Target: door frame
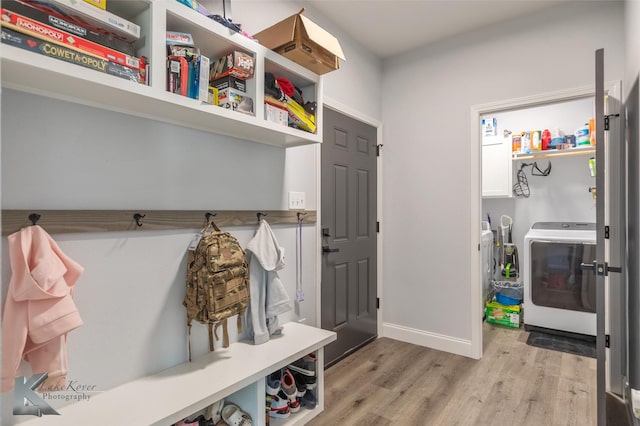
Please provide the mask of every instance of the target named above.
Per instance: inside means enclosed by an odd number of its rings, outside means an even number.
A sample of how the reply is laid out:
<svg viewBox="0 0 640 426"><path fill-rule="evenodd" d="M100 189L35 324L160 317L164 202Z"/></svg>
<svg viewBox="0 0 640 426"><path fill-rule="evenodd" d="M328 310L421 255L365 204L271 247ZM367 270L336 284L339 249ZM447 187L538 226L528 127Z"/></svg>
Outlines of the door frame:
<svg viewBox="0 0 640 426"><path fill-rule="evenodd" d="M472 234L470 249L471 280L470 284L471 344L471 358L481 359L483 354L483 323L480 308L482 298L481 277L481 254L479 249L481 242L481 233L482 183L481 128L480 117L485 114L500 112L511 109L532 107L595 96L595 84L576 88L517 98L475 105L470 107L470 142L471 164L470 182L471 194L471 220L470 227ZM605 93L609 92L619 80L611 82L605 82Z"/></svg>
<svg viewBox="0 0 640 426"><path fill-rule="evenodd" d="M377 248L376 252L377 260L377 297L380 298L383 286L382 273L382 248L383 232L384 228L382 220L382 156L377 156L377 221L381 222L380 230L377 234ZM382 122L366 115L355 109L345 105L335 99L325 96L323 96L323 105L318 108L326 107L331 109L356 120L376 128L377 134L377 144L382 144ZM316 224L317 237L320 235L322 219L321 214L321 164L322 158L321 153L322 145L316 144L316 213L317 217ZM322 258L321 243L316 244L316 304L316 323L319 328L321 321L321 307L322 296L321 292L322 278ZM383 304L381 300L380 307L376 312L377 330L377 336L382 338L382 312Z"/></svg>

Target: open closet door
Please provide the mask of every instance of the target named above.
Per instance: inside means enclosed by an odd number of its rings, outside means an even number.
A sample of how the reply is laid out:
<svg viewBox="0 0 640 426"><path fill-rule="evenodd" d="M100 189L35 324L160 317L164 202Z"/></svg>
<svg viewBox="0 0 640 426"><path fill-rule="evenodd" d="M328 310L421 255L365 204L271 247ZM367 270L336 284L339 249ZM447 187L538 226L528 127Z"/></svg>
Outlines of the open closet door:
<svg viewBox="0 0 640 426"><path fill-rule="evenodd" d="M626 279L624 260L626 249L626 208L624 142L621 129L621 89L619 85L609 88L605 98L604 77L604 49L598 49L595 55L596 62L595 107L596 139L596 221L597 237L596 260L592 266L593 272L596 276L597 350L597 425L603 426L607 424L608 411L612 411L615 399L608 398L607 393L620 396L624 390L622 384L626 368L626 291L625 287Z"/></svg>

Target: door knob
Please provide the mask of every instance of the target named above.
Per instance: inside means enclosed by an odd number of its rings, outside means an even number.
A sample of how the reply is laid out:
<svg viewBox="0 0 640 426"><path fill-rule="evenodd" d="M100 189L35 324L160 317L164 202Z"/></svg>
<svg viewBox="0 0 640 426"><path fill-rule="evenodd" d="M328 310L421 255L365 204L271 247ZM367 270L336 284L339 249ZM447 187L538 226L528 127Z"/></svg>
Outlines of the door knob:
<svg viewBox="0 0 640 426"><path fill-rule="evenodd" d="M325 253L330 253L339 252L339 249L337 248L331 248L328 246L322 246L322 252Z"/></svg>

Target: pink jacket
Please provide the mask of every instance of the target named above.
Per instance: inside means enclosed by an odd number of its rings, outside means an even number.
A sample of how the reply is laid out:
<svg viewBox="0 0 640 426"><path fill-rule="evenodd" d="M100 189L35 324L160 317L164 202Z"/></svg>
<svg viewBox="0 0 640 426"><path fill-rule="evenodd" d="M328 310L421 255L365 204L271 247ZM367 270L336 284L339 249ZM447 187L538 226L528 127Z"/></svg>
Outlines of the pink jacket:
<svg viewBox="0 0 640 426"><path fill-rule="evenodd" d="M24 228L8 237L9 254L12 273L5 302L2 323L2 392L10 390L14 387L14 380L18 375L22 357L29 362L33 373L48 373L48 378L41 386L40 390L61 389L66 385L67 364L66 343L66 334L83 324L73 300L73 287L84 269L64 254L50 236L38 224Z"/></svg>

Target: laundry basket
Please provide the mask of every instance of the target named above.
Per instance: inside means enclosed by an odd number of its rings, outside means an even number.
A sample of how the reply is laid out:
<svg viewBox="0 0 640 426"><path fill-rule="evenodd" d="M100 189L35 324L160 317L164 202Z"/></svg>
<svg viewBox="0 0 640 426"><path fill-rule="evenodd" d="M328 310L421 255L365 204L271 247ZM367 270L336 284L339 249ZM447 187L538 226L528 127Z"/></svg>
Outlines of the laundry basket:
<svg viewBox="0 0 640 426"><path fill-rule="evenodd" d="M492 282L496 300L499 304L508 305L518 305L522 302L523 296L523 282L503 281L495 280Z"/></svg>

